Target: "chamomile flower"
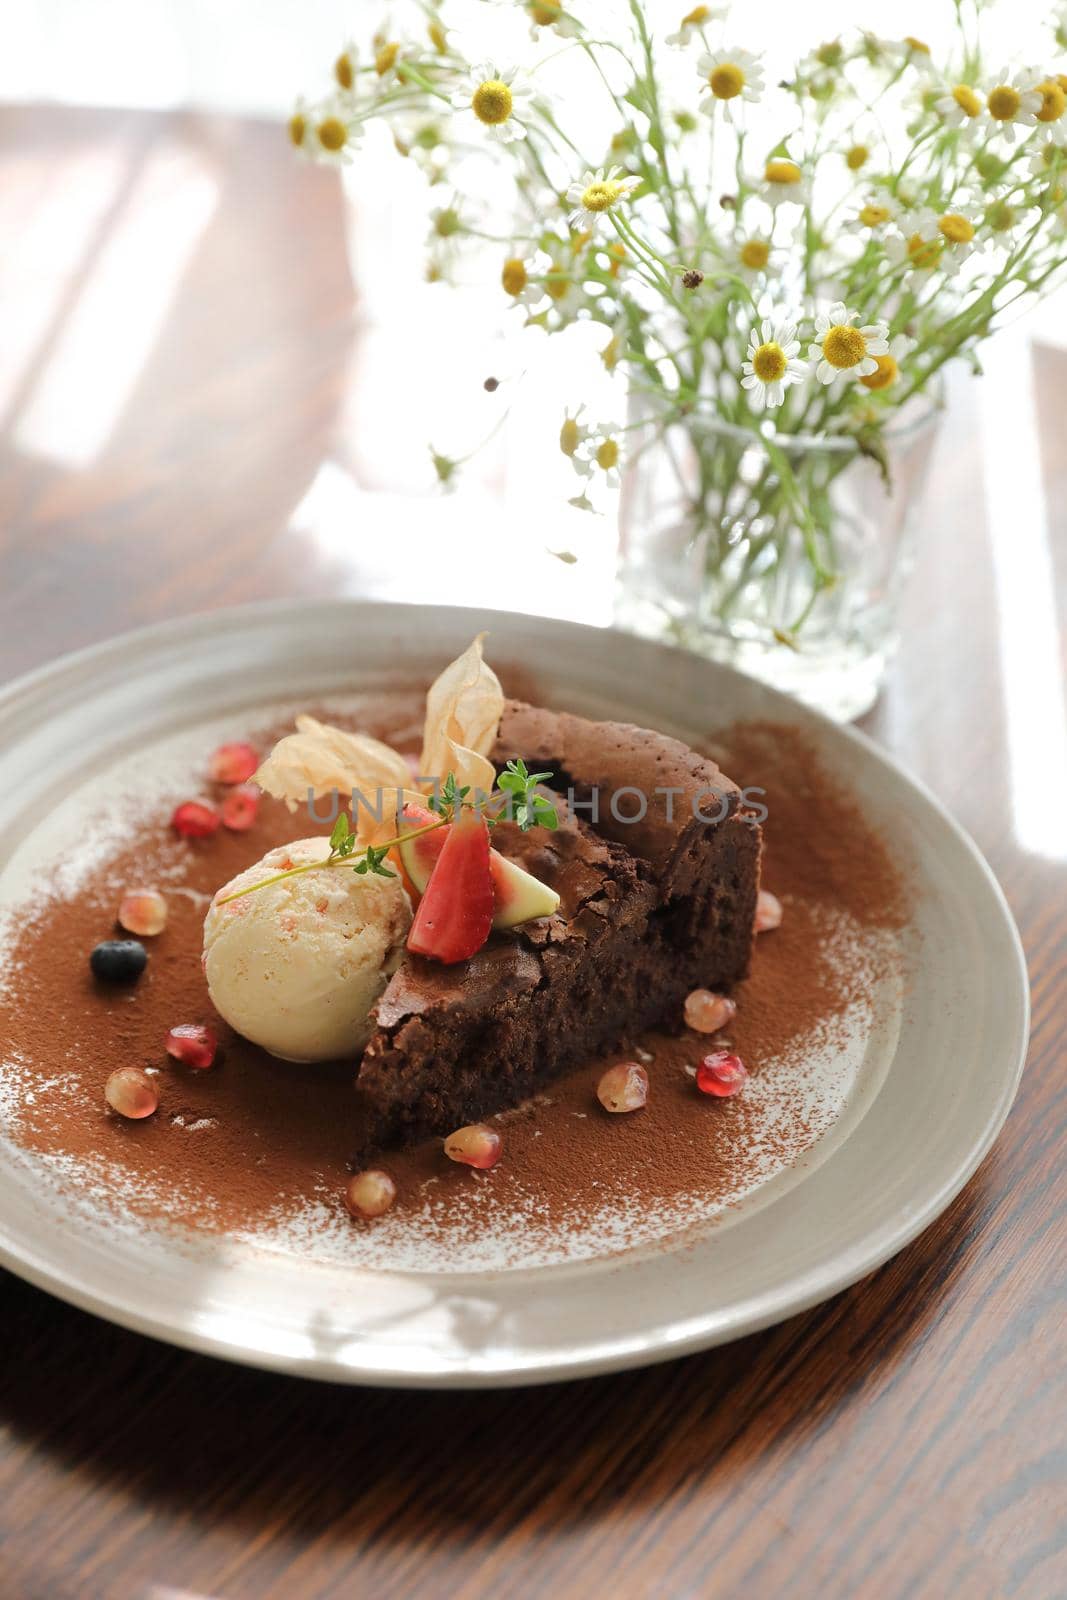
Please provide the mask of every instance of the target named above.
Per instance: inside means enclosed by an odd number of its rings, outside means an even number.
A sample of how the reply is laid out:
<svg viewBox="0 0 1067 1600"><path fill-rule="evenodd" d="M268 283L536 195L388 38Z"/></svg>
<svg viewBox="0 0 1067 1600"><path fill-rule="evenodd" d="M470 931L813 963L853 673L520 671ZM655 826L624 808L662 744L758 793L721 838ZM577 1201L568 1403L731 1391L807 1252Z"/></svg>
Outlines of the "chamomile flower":
<svg viewBox="0 0 1067 1600"><path fill-rule="evenodd" d="M358 56L356 46L350 42L341 52L335 60L333 68L333 76L340 90L350 93L354 90L358 68Z"/></svg>
<svg viewBox="0 0 1067 1600"><path fill-rule="evenodd" d="M789 202L804 204L808 196L809 186L802 169L794 162L786 158L772 158L766 162L762 178L761 191L764 199L772 206Z"/></svg>
<svg viewBox="0 0 1067 1600"><path fill-rule="evenodd" d="M608 489L618 488L620 480L620 466L623 454L615 429L609 427L601 431L600 436L589 438L586 442L584 453L585 470L589 476L597 476Z"/></svg>
<svg viewBox="0 0 1067 1600"><path fill-rule="evenodd" d="M811 360L817 360L816 376L825 386L841 378L863 378L877 372L877 357L889 354L888 324L882 321L858 327L853 325L859 313L848 311L844 303L838 302L830 306L827 312L817 314L815 321L816 340L810 348Z"/></svg>
<svg viewBox="0 0 1067 1600"><path fill-rule="evenodd" d="M571 227L595 230L597 225L613 207L626 198L640 185L641 178L623 176L619 168L613 167L595 172L587 171L582 179L570 185L566 193L566 200L573 208L568 219Z"/></svg>
<svg viewBox="0 0 1067 1600"><path fill-rule="evenodd" d="M759 57L746 50L724 48L699 57L698 70L707 83L709 92L700 103L700 110L712 115L720 108L732 115L732 103L736 100L755 102L759 100L764 89L763 72Z"/></svg>
<svg viewBox="0 0 1067 1600"><path fill-rule="evenodd" d="M307 136L307 146L316 161L327 165L344 166L350 163L363 135L363 124L351 116L350 112L337 101L322 104L310 119L310 132Z"/></svg>
<svg viewBox="0 0 1067 1600"><path fill-rule="evenodd" d="M606 370L610 373L615 371L619 361L625 356L627 349L627 321L624 313L615 320L608 341L599 351L600 358Z"/></svg>
<svg viewBox="0 0 1067 1600"><path fill-rule="evenodd" d="M692 8L681 20L677 30L665 38L666 43L677 48L684 48L690 44L693 39L700 36L703 29L715 22L724 20L729 10L728 5L715 5L699 4Z"/></svg>
<svg viewBox="0 0 1067 1600"><path fill-rule="evenodd" d="M1067 91L1060 77L1050 76L1045 78L1034 87L1042 100L1042 107L1037 113L1037 120L1044 124L1059 122L1067 111Z"/></svg>
<svg viewBox="0 0 1067 1600"><path fill-rule="evenodd" d="M880 192L867 196L855 215L843 224L848 230L869 234L875 234L896 220L899 213L899 208L893 198L886 192Z"/></svg>
<svg viewBox="0 0 1067 1600"><path fill-rule="evenodd" d="M926 42L914 36L906 36L900 41L883 42L883 51L890 59L911 65L921 72L926 73L934 71L930 47Z"/></svg>
<svg viewBox="0 0 1067 1600"><path fill-rule="evenodd" d="M526 131L522 119L528 110L532 99L532 91L524 78L514 69L502 71L490 63L481 63L470 70L468 85L453 94L451 104L458 111L471 111L490 137L506 144L526 137Z"/></svg>
<svg viewBox="0 0 1067 1600"><path fill-rule="evenodd" d="M312 114L306 100L300 96L295 103L286 125L287 136L291 145L303 154L309 156L313 154L312 146L314 131L314 124Z"/></svg>
<svg viewBox="0 0 1067 1600"><path fill-rule="evenodd" d="M936 218L936 228L943 245L941 264L944 269L951 273L958 271L964 261L972 255L979 246L977 240L979 219L961 206L941 212Z"/></svg>
<svg viewBox="0 0 1067 1600"><path fill-rule="evenodd" d="M946 83L933 103L933 108L945 124L951 127L966 127L977 129L985 107L983 96L972 86L964 83Z"/></svg>
<svg viewBox="0 0 1067 1600"><path fill-rule="evenodd" d="M1056 134L1042 138L1028 158L1028 167L1033 177L1050 181L1055 177L1067 180L1067 149L1064 142L1065 134L1058 129Z"/></svg>
<svg viewBox="0 0 1067 1600"><path fill-rule="evenodd" d="M987 93L986 106L990 117L996 126L994 130L1009 144L1014 144L1019 134L1020 127L1031 127L1036 125L1043 104L1042 95L1033 85L1035 73L1019 72L1012 75L1006 70L1001 73Z"/></svg>
<svg viewBox="0 0 1067 1600"><path fill-rule="evenodd" d="M548 297L550 303L546 310L553 314L552 321L558 325L569 322L583 303L582 282L574 274L566 263L558 259L550 259L541 275L541 292Z"/></svg>
<svg viewBox="0 0 1067 1600"><path fill-rule="evenodd" d="M762 272L767 269L771 254L771 244L769 238L757 233L753 233L737 241L731 256L732 263L737 271L746 276Z"/></svg>
<svg viewBox="0 0 1067 1600"><path fill-rule="evenodd" d="M886 254L894 264L918 271L931 271L940 264L945 250L945 239L939 230L937 214L928 208L905 212L898 220L899 234L889 237L885 244Z"/></svg>
<svg viewBox="0 0 1067 1600"><path fill-rule="evenodd" d="M505 259L501 269L500 280L503 291L516 304L530 305L542 300L545 292L544 286L537 278L537 261L523 259L519 254Z"/></svg>
<svg viewBox="0 0 1067 1600"><path fill-rule="evenodd" d="M911 351L916 347L917 342L900 333L892 339L886 352L877 356L875 370L862 377L859 381L867 389L873 392L882 392L894 386L899 380L902 367Z"/></svg>
<svg viewBox="0 0 1067 1600"><path fill-rule="evenodd" d="M581 420L585 404L581 404L572 416L568 410L565 414L559 435L559 447L562 453L573 461L583 459L578 453L589 435L589 429Z"/></svg>
<svg viewBox="0 0 1067 1600"><path fill-rule="evenodd" d="M795 324L766 321L751 332L742 371L741 386L750 392L750 399L755 407L776 407L782 404L787 387L802 380L808 372L807 364L799 358L800 345Z"/></svg>
<svg viewBox="0 0 1067 1600"><path fill-rule="evenodd" d="M550 31L561 38L576 37L580 32L580 25L577 18L569 14L559 0L527 0L525 8L531 20L530 37L537 41Z"/></svg>

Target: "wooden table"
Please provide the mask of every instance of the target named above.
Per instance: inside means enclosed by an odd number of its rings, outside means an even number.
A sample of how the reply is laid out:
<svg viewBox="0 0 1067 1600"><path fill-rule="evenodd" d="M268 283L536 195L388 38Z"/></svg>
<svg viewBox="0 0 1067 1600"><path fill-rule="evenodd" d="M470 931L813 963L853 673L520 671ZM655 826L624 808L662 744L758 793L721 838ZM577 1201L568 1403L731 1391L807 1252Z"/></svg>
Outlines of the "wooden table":
<svg viewBox="0 0 1067 1600"><path fill-rule="evenodd" d="M939 1223L874 1276L812 1312L726 1348L633 1374L544 1389L467 1395L340 1390L248 1371L166 1348L83 1315L10 1277L3 1281L0 1423L0 1590L5 1600L322 1600L336 1596L705 1596L1038 1597L1064 1593L1063 1320L1065 913L1064 789L1045 788L1062 762L1062 646L1067 548L1067 352L1007 338L1001 386L957 394L937 459L902 654L869 730L936 791L977 839L1004 885L1028 947L1035 991L1034 1046L1019 1100L992 1155ZM367 536L360 497L349 533L327 532L305 500L312 483L328 499L349 468L384 511L433 528L443 503L385 486L359 454L358 401L365 340L390 338L355 318L334 176L295 165L273 127L215 119L22 109L0 114L0 280L10 295L0 356L4 424L0 561L0 678L152 619L269 595L423 592L427 577Z"/></svg>

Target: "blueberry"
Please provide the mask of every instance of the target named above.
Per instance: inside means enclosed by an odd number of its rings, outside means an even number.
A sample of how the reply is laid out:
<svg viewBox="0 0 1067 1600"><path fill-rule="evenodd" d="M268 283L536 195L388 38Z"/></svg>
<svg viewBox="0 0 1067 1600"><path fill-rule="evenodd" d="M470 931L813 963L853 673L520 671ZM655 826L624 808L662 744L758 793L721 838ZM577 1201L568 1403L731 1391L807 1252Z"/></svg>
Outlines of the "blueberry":
<svg viewBox="0 0 1067 1600"><path fill-rule="evenodd" d="M108 940L96 945L90 956L90 966L95 978L112 983L129 983L139 978L147 963L147 952L141 941L131 940Z"/></svg>

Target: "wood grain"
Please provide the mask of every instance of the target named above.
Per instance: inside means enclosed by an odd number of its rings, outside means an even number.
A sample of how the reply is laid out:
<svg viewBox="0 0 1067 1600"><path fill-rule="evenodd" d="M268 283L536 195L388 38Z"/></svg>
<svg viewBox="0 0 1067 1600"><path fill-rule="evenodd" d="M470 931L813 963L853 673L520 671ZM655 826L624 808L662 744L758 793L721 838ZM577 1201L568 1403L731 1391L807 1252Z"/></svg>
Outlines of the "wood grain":
<svg viewBox="0 0 1067 1600"><path fill-rule="evenodd" d="M1020 470L980 417L973 387L957 395L938 454L906 620L906 647L869 729L935 790L979 841L1006 889L1030 955L1035 1007L1032 1057L1017 1105L991 1157L942 1219L880 1272L817 1310L724 1349L630 1375L533 1391L462 1395L340 1391L192 1357L107 1326L7 1276L1 1286L5 1354L0 1379L0 1593L4 1600L326 1600L331 1597L648 1597L1050 1597L1064 1593L1064 1017L1067 1012L1067 864L1030 848L1019 827L1018 736L1040 741L1006 652L1004 597L994 588L987 473ZM79 464L25 448L25 418L37 381L122 215L122 191L105 210L47 317L32 296L57 265L25 273L13 308L41 312L32 362L19 377L10 353L0 496L0 678L137 623L259 596L373 591L376 555L359 542L321 541L294 512L324 461L352 459L342 423L360 386L360 330L345 262L339 189L331 175L296 167L272 127L214 119L25 109L2 113L4 267L17 260L50 185L72 184L88 151L117 148L138 172L161 150L182 150L218 184L218 199L103 447ZM1051 347L1034 351L1040 484L1049 524L1059 646L1064 638L1067 354Z"/></svg>

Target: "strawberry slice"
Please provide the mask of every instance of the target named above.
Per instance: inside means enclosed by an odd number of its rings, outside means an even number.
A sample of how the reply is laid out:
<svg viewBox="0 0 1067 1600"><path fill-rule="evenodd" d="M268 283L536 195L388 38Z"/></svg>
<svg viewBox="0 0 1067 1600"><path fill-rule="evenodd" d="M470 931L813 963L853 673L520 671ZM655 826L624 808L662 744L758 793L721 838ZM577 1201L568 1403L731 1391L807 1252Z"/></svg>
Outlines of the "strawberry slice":
<svg viewBox="0 0 1067 1600"><path fill-rule="evenodd" d="M449 965L467 959L485 944L491 929L495 908L490 862L489 828L483 816L473 810L462 810L448 832L419 905L407 939L408 950Z"/></svg>

